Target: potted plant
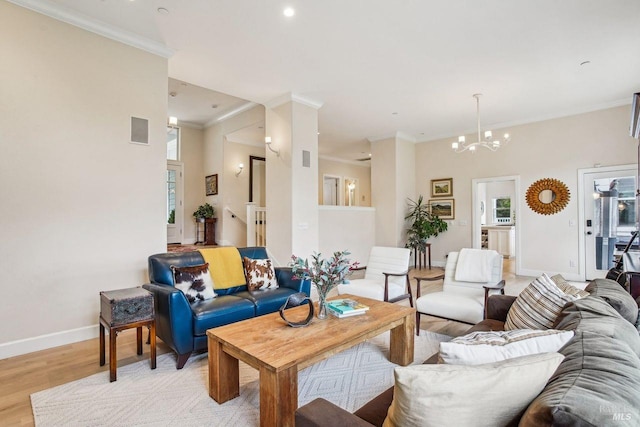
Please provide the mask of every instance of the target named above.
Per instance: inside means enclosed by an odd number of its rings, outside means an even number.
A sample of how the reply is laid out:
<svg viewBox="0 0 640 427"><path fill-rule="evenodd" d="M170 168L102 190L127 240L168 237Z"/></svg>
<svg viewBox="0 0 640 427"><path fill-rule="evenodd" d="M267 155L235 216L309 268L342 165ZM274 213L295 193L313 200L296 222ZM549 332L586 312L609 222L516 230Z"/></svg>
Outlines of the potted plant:
<svg viewBox="0 0 640 427"><path fill-rule="evenodd" d="M436 215L432 213L429 204L425 203L421 194L417 201L408 200L409 210L404 219L412 222L407 230L407 241L405 247L412 248L417 251L424 252L426 249L426 244L428 239L441 233L447 230L448 224Z"/></svg>
<svg viewBox="0 0 640 427"><path fill-rule="evenodd" d="M197 210L193 213L193 217L199 222L204 222L206 218L207 219L213 218L215 214L215 210L210 204L206 203L203 205L199 206Z"/></svg>
<svg viewBox="0 0 640 427"><path fill-rule="evenodd" d="M319 298L318 306L319 310L317 316L320 320L327 318L327 307L326 299L330 291L339 284L358 266L357 262L352 263L347 257L351 253L346 250L342 251L334 252L332 257L325 259L322 258L320 253L314 253L311 256L311 261L292 255L290 264L294 278L304 280L310 280L315 286L318 292Z"/></svg>

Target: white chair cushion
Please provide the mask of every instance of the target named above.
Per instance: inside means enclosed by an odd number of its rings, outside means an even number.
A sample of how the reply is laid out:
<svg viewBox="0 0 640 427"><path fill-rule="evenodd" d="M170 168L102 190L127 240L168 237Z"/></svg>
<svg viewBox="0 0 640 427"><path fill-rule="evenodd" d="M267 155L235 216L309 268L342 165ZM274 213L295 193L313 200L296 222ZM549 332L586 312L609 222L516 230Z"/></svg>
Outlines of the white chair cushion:
<svg viewBox="0 0 640 427"><path fill-rule="evenodd" d="M484 314L484 292L481 296L471 297L450 292L434 292L422 296L416 300L416 308L418 312L439 317L458 320L466 323L475 324L483 320Z"/></svg>
<svg viewBox="0 0 640 427"><path fill-rule="evenodd" d="M339 294L351 294L382 301L384 298L384 281L372 280L364 278L366 279L360 279L352 280L347 284L340 284L337 288ZM403 276L404 281L402 285L389 282L389 300L400 296L406 293L406 280Z"/></svg>

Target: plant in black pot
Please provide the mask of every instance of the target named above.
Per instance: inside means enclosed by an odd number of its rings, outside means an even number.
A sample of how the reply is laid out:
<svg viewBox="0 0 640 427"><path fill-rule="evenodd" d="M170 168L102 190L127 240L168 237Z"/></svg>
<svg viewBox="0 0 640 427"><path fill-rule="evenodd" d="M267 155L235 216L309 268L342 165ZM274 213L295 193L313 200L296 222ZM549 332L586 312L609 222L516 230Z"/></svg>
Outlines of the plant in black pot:
<svg viewBox="0 0 640 427"><path fill-rule="evenodd" d="M447 230L448 224L437 216L431 212L430 205L424 202L422 194L417 201L408 200L409 209L405 219L410 222L409 228L407 230L407 241L405 247L412 248L423 253L426 249L426 244L428 239L435 236Z"/></svg>
<svg viewBox="0 0 640 427"><path fill-rule="evenodd" d="M206 219L213 218L215 214L215 209L210 204L206 203L203 205L199 206L197 210L193 213L193 217L199 222L204 222L205 220Z"/></svg>

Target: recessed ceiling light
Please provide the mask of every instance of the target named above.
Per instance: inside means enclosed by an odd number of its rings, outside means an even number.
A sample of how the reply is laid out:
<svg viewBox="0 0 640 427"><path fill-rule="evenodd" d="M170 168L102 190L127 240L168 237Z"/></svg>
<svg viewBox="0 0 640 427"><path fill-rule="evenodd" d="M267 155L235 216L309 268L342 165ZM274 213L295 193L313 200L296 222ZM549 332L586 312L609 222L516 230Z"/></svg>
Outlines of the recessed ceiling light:
<svg viewBox="0 0 640 427"><path fill-rule="evenodd" d="M291 17L295 15L295 10L292 8L290 7L286 7L283 12L284 16L289 17Z"/></svg>
<svg viewBox="0 0 640 427"><path fill-rule="evenodd" d="M159 7L158 9L157 7L157 12L163 14L169 14L169 10L163 7Z"/></svg>

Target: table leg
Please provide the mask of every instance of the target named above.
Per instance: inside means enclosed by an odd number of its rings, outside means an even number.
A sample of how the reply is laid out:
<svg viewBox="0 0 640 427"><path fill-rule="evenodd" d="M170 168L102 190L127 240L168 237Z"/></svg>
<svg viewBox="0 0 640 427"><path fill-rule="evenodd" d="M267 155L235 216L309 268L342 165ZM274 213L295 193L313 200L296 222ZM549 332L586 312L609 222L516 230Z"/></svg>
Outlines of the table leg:
<svg viewBox="0 0 640 427"><path fill-rule="evenodd" d="M99 332L100 354L100 366L104 366L105 364L105 328L101 321L99 321Z"/></svg>
<svg viewBox="0 0 640 427"><path fill-rule="evenodd" d="M109 350L110 382L116 381L117 358L116 353L116 341L117 333L114 328L109 328Z"/></svg>
<svg viewBox="0 0 640 427"><path fill-rule="evenodd" d="M140 355L143 353L142 340L142 328L141 326L136 328L137 344L137 354Z"/></svg>
<svg viewBox="0 0 640 427"><path fill-rule="evenodd" d="M223 403L236 397L239 396L239 360L224 352L221 343L209 336L208 341L209 388L209 396L219 403Z"/></svg>
<svg viewBox="0 0 640 427"><path fill-rule="evenodd" d="M155 324L155 320L151 322L149 329L150 347L150 351L151 369L156 369L156 339Z"/></svg>
<svg viewBox="0 0 640 427"><path fill-rule="evenodd" d="M263 368L260 369L260 427L295 427L295 412L298 406L298 370L296 365L285 370L276 372Z"/></svg>
<svg viewBox="0 0 640 427"><path fill-rule="evenodd" d="M414 359L414 339L415 317L412 312L404 318L404 322L391 330L390 339L390 361L402 366L406 366L412 363Z"/></svg>

